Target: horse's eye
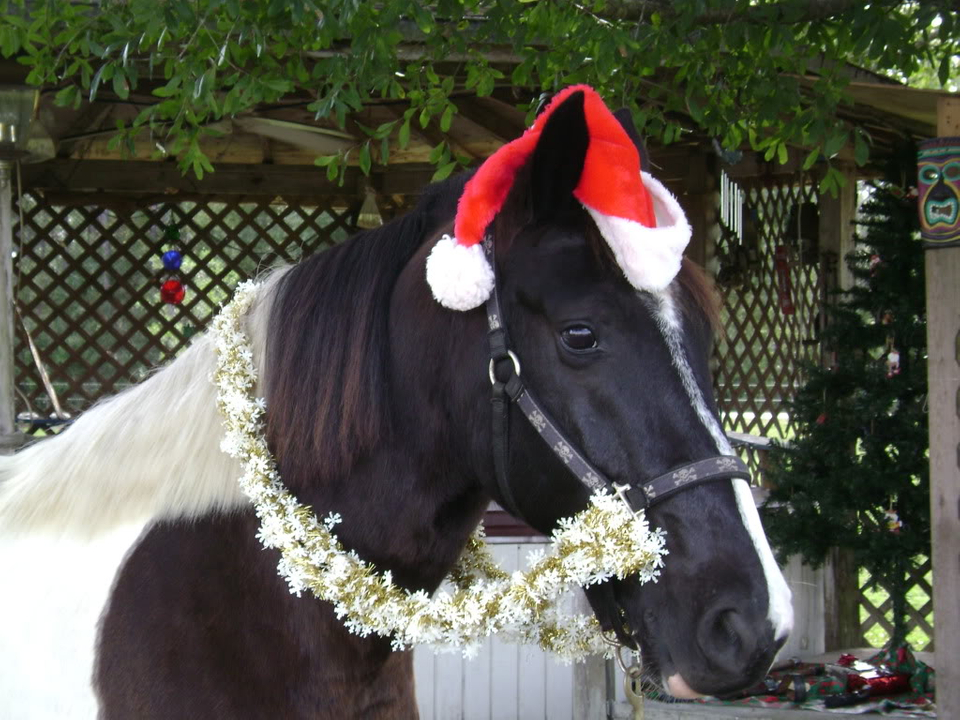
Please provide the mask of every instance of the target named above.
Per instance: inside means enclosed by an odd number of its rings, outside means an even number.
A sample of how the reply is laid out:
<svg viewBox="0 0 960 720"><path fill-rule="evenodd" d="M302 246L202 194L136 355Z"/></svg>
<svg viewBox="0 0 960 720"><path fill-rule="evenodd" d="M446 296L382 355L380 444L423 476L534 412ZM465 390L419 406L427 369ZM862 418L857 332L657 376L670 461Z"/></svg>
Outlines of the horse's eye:
<svg viewBox="0 0 960 720"><path fill-rule="evenodd" d="M580 351L592 349L597 347L597 341L592 329L584 325L573 325L564 329L561 333L561 338L563 342L569 349Z"/></svg>

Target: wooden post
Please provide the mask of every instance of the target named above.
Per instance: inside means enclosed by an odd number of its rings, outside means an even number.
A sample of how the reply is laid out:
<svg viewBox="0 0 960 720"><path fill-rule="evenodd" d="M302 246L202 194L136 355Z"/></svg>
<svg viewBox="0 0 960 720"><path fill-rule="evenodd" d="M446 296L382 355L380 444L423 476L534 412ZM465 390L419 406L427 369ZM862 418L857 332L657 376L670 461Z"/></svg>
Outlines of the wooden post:
<svg viewBox="0 0 960 720"><path fill-rule="evenodd" d="M0 455L12 452L22 444L23 436L17 432L15 405L14 364L15 360L13 348L14 334L14 306L12 260L12 162L0 159Z"/></svg>
<svg viewBox="0 0 960 720"><path fill-rule="evenodd" d="M826 651L852 648L861 645L859 569L854 561L852 551L841 548L832 548L823 570L824 616L824 647ZM841 167L846 183L835 197L828 194L818 196L820 251L832 253L836 258L836 278L821 278L832 288L846 290L853 286L853 277L845 261L846 255L854 249L854 222L857 206L857 177L855 167L849 165ZM832 358L824 358L825 362L830 362Z"/></svg>
<svg viewBox="0 0 960 720"><path fill-rule="evenodd" d="M936 655L938 716L944 718L960 718L960 560L960 246L926 250L926 295L928 342L928 374L930 486L933 561L934 622ZM960 97L940 97L938 109L938 136L960 135Z"/></svg>
<svg viewBox="0 0 960 720"><path fill-rule="evenodd" d="M689 170L683 184L683 190L677 195L686 214L692 230L691 239L685 254L702 267L706 267L715 254L719 230L719 174L715 157L700 152L689 156Z"/></svg>
<svg viewBox="0 0 960 720"><path fill-rule="evenodd" d="M605 720L609 715L609 709L608 702L614 700L608 694L605 660L599 657L590 657L584 662L575 664L573 671L573 717L588 720ZM575 609L587 615L592 615L592 610L583 593L577 593L577 598L574 605Z"/></svg>

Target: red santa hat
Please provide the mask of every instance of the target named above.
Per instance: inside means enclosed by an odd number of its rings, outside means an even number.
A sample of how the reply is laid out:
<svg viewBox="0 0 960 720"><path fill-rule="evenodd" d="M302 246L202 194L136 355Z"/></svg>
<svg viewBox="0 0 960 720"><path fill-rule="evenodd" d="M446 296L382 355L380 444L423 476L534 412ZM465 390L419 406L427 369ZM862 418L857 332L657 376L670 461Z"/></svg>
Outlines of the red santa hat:
<svg viewBox="0 0 960 720"><path fill-rule="evenodd" d="M690 238L691 229L682 210L673 195L648 173L641 171L639 153L626 131L592 88L578 84L560 92L521 137L503 146L485 161L466 185L458 205L453 237L446 235L437 243L427 260L427 279L436 300L446 307L457 310L469 310L484 303L494 288L494 274L483 253L481 243L487 228L504 204L518 172L532 155L545 125L554 110L574 93L584 93L584 113L589 139L581 176L573 194L590 214L629 282L639 290L657 291L666 288L679 271L683 252Z"/></svg>

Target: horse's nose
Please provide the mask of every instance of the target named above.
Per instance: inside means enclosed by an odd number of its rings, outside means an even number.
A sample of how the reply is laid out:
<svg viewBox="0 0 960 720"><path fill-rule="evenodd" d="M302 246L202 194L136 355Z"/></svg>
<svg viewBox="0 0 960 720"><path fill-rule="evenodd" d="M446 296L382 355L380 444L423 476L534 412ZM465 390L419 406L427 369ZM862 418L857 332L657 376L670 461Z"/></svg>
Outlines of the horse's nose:
<svg viewBox="0 0 960 720"><path fill-rule="evenodd" d="M752 681L758 680L766 672L773 660L775 654L785 641L786 637L775 639L769 622L750 617L750 613L728 605L716 605L701 617L697 631L697 641L703 654L715 671L711 684L715 686L711 694L723 694L724 685L730 691L741 688L748 678Z"/></svg>

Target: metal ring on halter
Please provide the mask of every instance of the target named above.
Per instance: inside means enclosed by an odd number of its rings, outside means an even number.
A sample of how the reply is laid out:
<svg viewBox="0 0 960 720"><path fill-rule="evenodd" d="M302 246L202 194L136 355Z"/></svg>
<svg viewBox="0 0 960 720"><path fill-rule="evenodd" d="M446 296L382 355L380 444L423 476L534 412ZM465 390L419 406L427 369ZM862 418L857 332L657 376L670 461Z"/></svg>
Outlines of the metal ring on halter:
<svg viewBox="0 0 960 720"><path fill-rule="evenodd" d="M513 364L515 376L519 376L521 372L520 362L516 354L511 350L507 350L507 355ZM492 385L495 385L497 381L495 373L495 361L491 358L489 362L488 373L489 371L489 377Z"/></svg>
<svg viewBox="0 0 960 720"><path fill-rule="evenodd" d="M635 658L638 654L628 648L614 638L611 638L607 631L602 633L601 636L604 642L614 648L614 657L622 672L628 677L635 679L639 678L641 671L641 667L639 663L635 661L629 666L625 661L622 655L624 650L635 654Z"/></svg>

